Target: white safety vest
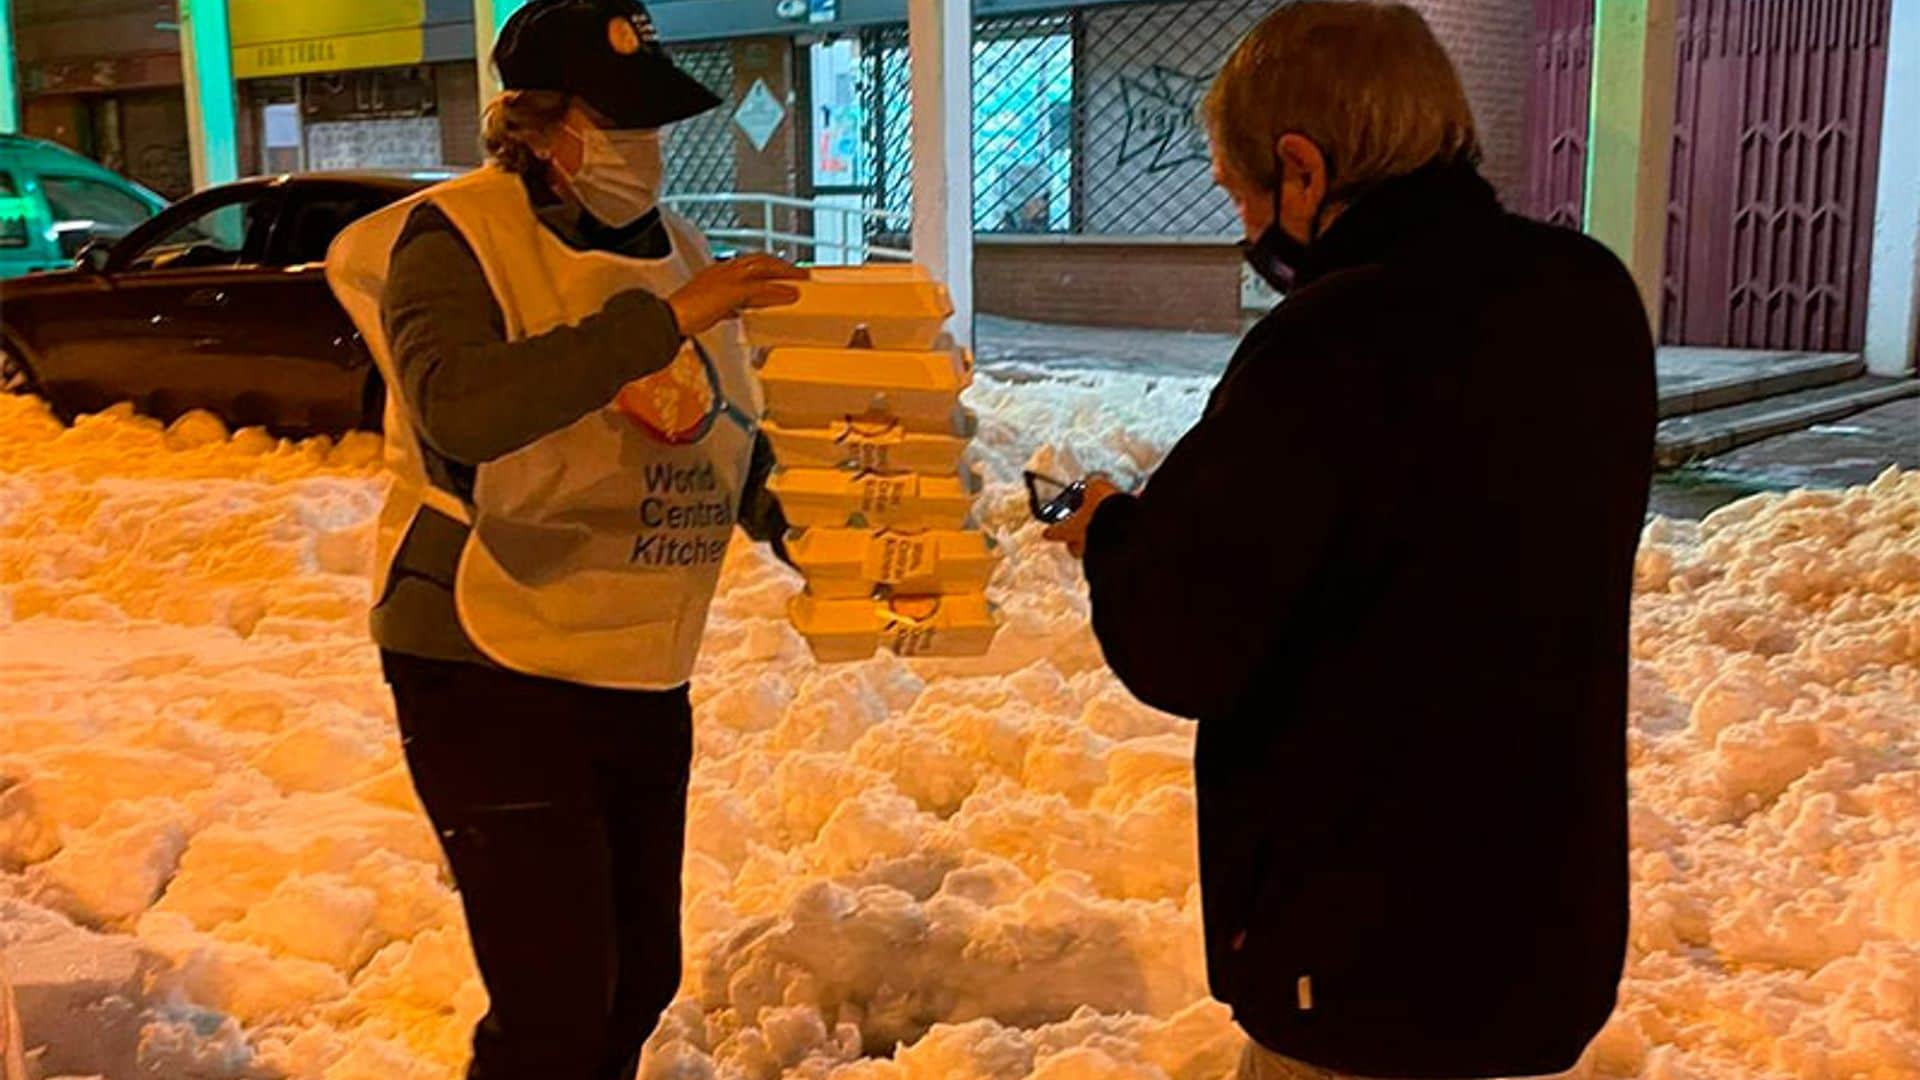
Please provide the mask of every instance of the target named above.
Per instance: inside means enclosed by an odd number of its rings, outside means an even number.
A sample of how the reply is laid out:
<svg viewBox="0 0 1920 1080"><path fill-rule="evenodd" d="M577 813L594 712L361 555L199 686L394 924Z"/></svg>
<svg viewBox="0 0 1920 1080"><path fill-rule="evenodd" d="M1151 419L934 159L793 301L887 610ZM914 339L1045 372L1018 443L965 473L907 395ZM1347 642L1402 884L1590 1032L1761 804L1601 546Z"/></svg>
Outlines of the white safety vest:
<svg viewBox="0 0 1920 1080"><path fill-rule="evenodd" d="M518 177L491 166L438 186L359 221L341 234L328 255L327 279L363 336L390 388L385 424L386 463L395 480L380 520L375 597L382 595L401 543L423 504L471 526L454 587L460 624L481 652L512 671L601 687L656 690L680 687L691 673L749 469L762 400L740 325L730 321L686 344L669 369L626 387L615 401L569 426L479 467L471 506L430 484L382 323L379 307L395 243L414 206L424 198L443 211L477 256L503 316L508 341L524 339L595 314L613 295L639 288L666 297L712 260L702 235L684 219L663 210L674 252L664 259L647 259L573 250L541 224ZM697 413L701 424L642 424L637 418L684 420ZM661 425L690 442L655 434Z"/></svg>

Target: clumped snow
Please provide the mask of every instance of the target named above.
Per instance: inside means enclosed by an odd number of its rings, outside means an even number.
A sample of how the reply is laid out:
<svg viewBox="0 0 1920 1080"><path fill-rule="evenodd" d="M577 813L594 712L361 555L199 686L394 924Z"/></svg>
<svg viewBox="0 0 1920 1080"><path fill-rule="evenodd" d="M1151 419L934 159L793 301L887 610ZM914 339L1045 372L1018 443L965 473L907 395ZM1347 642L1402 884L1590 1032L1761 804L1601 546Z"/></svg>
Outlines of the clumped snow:
<svg viewBox="0 0 1920 1080"><path fill-rule="evenodd" d="M384 488L371 438L286 444L197 415L166 429L121 411L62 429L31 401L0 397L0 936L29 967L41 939L136 949L141 978L104 987L92 1013L64 1006L85 988L21 986L22 1008L55 1068L101 1015L118 1017L143 1064L166 1077L439 1080L458 1074L470 1026L484 1009L455 898L407 780L363 619L373 522ZM1019 467L1145 474L1202 408L1206 379L986 370L971 395L990 483L981 514L1009 552L993 590L1007 627L983 659L816 666L783 611L799 580L757 547L734 545L696 679L697 760L691 794L683 993L655 1036L649 1076L661 1078L1208 1078L1228 1073L1240 1047L1227 1010L1206 996L1193 865L1192 725L1138 705L1101 666L1076 566L1025 522ZM1696 523L1654 521L1639 565L1633 667L1634 936L1622 1005L1581 1072L1642 1077L1920 1077L1920 474L1887 474L1868 489L1752 498Z"/></svg>

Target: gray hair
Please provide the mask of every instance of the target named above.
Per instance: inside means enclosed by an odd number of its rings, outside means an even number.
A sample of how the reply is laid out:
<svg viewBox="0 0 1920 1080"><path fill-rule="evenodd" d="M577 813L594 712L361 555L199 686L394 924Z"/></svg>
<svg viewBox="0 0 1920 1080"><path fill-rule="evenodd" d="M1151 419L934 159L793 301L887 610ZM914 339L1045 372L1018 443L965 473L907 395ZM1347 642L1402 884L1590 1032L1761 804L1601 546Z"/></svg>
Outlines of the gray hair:
<svg viewBox="0 0 1920 1080"><path fill-rule="evenodd" d="M1207 93L1202 112L1221 167L1238 180L1272 188L1278 179L1277 141L1293 132L1312 140L1327 158L1330 199L1348 198L1365 188L1438 162L1477 162L1481 151L1471 110L1454 66L1420 13L1402 3L1379 0L1289 0L1268 15L1242 39Z"/></svg>
<svg viewBox="0 0 1920 1080"><path fill-rule="evenodd" d="M508 90L494 97L485 107L482 127L484 145L489 158L507 172L523 175L540 172L547 166L540 153L550 133L563 121L572 103L571 95L564 92L543 90Z"/></svg>

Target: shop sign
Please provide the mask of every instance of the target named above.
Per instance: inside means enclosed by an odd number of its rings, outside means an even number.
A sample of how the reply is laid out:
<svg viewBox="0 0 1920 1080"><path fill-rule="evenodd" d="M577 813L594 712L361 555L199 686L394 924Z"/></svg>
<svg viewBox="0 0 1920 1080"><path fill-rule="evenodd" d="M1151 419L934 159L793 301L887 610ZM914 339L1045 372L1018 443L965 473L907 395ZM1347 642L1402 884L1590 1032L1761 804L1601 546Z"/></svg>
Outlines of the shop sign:
<svg viewBox="0 0 1920 1080"><path fill-rule="evenodd" d="M231 9L235 78L244 79L407 65L421 62L424 56L425 0L302 0L297 4L282 0L231 0Z"/></svg>
<svg viewBox="0 0 1920 1080"><path fill-rule="evenodd" d="M757 78L734 114L735 121L757 151L763 152L785 117L785 108L762 79Z"/></svg>
<svg viewBox="0 0 1920 1080"><path fill-rule="evenodd" d="M424 33L417 29L345 37L264 44L236 49L234 60L235 78L246 79L334 71L401 66L420 63L424 56Z"/></svg>

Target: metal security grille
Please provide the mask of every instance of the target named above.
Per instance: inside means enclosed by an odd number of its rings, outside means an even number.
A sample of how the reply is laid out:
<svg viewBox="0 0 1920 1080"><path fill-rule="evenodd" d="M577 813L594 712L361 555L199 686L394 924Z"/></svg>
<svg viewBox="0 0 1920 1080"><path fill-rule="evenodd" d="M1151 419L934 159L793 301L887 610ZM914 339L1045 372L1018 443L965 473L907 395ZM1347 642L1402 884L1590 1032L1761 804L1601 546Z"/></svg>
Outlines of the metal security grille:
<svg viewBox="0 0 1920 1080"><path fill-rule="evenodd" d="M1074 95L1074 20L1070 15L990 21L978 27L973 50L974 118L973 131L974 209L977 228L985 232L1038 233L1070 231L1073 223Z"/></svg>
<svg viewBox="0 0 1920 1080"><path fill-rule="evenodd" d="M1528 126L1529 169L1528 212L1542 220L1573 229L1582 226L1591 74L1593 0L1539 0L1535 7L1533 92L1529 95Z"/></svg>
<svg viewBox="0 0 1920 1080"><path fill-rule="evenodd" d="M1684 0L1677 28L1680 57L1667 254L1664 335L1670 342L1798 350L1851 350L1862 345L1890 10L1886 0Z"/></svg>
<svg viewBox="0 0 1920 1080"><path fill-rule="evenodd" d="M1663 336L1667 343L1795 350L1852 350L1862 345L1890 10L1887 0L1682 0L1677 26L1677 76L1663 306ZM1532 162L1530 210L1538 217L1577 227L1580 223L1591 34L1591 0L1542 0L1537 11L1533 108L1529 121Z"/></svg>
<svg viewBox="0 0 1920 1080"><path fill-rule="evenodd" d="M1083 89L1077 119L1084 133L1082 231L1093 233L1235 236L1242 230L1230 202L1212 183L1206 139L1197 111L1208 86L1239 39L1276 5L1265 0L1221 0L1209 3L1134 5L1089 10L1083 13L1083 67L1094 75Z"/></svg>
<svg viewBox="0 0 1920 1080"><path fill-rule="evenodd" d="M735 192L738 186L731 116L737 105L734 92L735 76L731 50L723 43L710 45L681 45L672 49L675 63L700 81L722 99L722 106L673 127L666 140L665 191L675 195L699 195ZM696 225L706 229L734 227L738 221L733 207L722 204L695 204L685 210Z"/></svg>
<svg viewBox="0 0 1920 1080"><path fill-rule="evenodd" d="M976 25L973 57L975 227L982 233L1066 233L1232 237L1240 228L1230 204L1212 183L1198 107L1211 80L1238 39L1275 5L1269 0L1208 0L1073 9L1045 15L982 19ZM870 30L863 36L877 203L904 216L911 208L911 131L907 36L904 27Z"/></svg>
<svg viewBox="0 0 1920 1080"><path fill-rule="evenodd" d="M869 98L867 113L872 131L866 143L875 157L872 166L878 208L888 212L897 221L906 221L911 215L911 109L908 35L905 27L889 27L868 31L863 37L863 54L867 59L870 73L865 85Z"/></svg>

